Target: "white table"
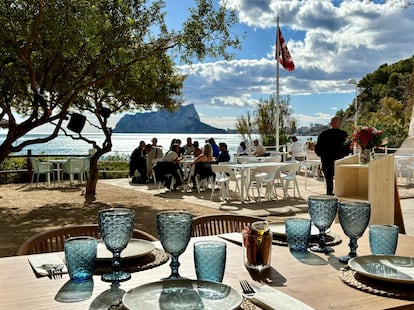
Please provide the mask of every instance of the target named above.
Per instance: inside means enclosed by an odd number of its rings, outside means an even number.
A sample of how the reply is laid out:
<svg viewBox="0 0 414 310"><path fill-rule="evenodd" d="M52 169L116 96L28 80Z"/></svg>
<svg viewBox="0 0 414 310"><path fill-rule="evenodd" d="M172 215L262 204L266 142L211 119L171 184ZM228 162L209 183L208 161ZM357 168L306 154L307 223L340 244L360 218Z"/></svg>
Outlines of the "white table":
<svg viewBox="0 0 414 310"><path fill-rule="evenodd" d="M62 165L67 162L67 159L50 159L52 160L47 160L52 163L56 166L57 180L57 182L60 183L61 179L63 183L63 178L61 165Z"/></svg>
<svg viewBox="0 0 414 310"><path fill-rule="evenodd" d="M291 164L291 162L261 162L259 161L255 163L233 164L227 164L225 165L233 169L238 169L241 173L240 199L243 204L246 199L246 195L245 190L246 186L248 186L249 182L251 168L252 169L259 167L269 166L277 168L277 167L284 166L288 164Z"/></svg>

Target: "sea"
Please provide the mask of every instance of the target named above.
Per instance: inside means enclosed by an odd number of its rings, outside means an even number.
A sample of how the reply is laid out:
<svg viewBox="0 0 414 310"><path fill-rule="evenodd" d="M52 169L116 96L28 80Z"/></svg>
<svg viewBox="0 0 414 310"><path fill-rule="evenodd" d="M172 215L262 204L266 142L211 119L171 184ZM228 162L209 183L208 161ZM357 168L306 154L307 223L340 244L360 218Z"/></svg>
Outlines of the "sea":
<svg viewBox="0 0 414 310"><path fill-rule="evenodd" d="M217 144L221 142L226 143L230 154L236 153L238 146L243 139L240 134L189 134L189 135L174 133L163 134L157 133L153 134L143 133L112 133L112 151L104 156L115 156L128 157L139 144L142 139L147 145L151 143L152 138L156 137L158 140L158 145L162 146L163 150L168 150L171 143L172 139L180 139L183 146L186 142L187 137L191 137L193 141L198 141L201 148L207 139L213 137ZM92 146L81 140L74 140L70 137L64 135L60 135L56 138L46 143L29 145L14 155L25 154L30 149L33 155L63 155L74 154L79 155L88 153ZM104 140L104 135L99 133L82 133L84 137L97 142L100 146ZM28 134L17 140L16 145L26 140L46 137L48 134ZM309 136L298 136L299 141L305 143L308 138L312 138L315 143L317 137ZM0 134L0 143L5 140L6 134ZM252 140L257 137L260 141L260 137L252 136Z"/></svg>

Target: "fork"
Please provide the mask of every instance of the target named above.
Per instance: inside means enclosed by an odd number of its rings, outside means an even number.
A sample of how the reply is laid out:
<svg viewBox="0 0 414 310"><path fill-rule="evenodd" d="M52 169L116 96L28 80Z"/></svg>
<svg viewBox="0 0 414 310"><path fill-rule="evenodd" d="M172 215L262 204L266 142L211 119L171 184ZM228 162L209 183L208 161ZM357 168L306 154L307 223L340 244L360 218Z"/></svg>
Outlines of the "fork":
<svg viewBox="0 0 414 310"><path fill-rule="evenodd" d="M244 294L250 296L255 294L255 290L253 288L249 283L247 280L241 280L239 281L242 288Z"/></svg>
<svg viewBox="0 0 414 310"><path fill-rule="evenodd" d="M63 271L64 265L62 264L58 265L56 265L48 271L48 275L50 279L61 279L64 272Z"/></svg>

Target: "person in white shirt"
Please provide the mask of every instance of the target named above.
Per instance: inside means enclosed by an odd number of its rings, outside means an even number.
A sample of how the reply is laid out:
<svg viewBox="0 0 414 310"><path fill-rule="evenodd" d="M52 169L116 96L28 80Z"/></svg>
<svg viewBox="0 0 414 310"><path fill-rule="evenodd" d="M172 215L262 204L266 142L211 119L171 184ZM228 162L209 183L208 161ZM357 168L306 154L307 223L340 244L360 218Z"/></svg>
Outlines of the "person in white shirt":
<svg viewBox="0 0 414 310"><path fill-rule="evenodd" d="M247 151L247 147L245 142L243 141L241 142L240 143L240 144L237 149L237 155L249 155L249 152Z"/></svg>
<svg viewBox="0 0 414 310"><path fill-rule="evenodd" d="M292 136L291 139L292 143L289 148L289 153L291 156L291 160L295 160L302 161L306 159L306 154L304 150L304 145L298 140L296 136Z"/></svg>

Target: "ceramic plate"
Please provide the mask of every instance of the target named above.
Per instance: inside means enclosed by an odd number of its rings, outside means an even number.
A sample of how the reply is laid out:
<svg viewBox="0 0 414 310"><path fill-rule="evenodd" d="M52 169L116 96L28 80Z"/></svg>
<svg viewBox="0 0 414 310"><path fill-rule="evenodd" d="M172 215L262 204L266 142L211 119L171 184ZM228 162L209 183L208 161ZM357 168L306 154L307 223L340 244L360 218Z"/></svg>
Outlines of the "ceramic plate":
<svg viewBox="0 0 414 310"><path fill-rule="evenodd" d="M286 237L285 223L284 222L282 223L269 223L270 229L273 234L273 235ZM319 229L316 227L312 225L311 228L311 234L312 236L316 236L319 235ZM328 228L327 233L329 230Z"/></svg>
<svg viewBox="0 0 414 310"><path fill-rule="evenodd" d="M387 255L369 255L365 256L361 256L351 259L348 263L350 268L359 273L371 278L392 282L410 284L414 284L414 258L412 257L395 256Z"/></svg>
<svg viewBox="0 0 414 310"><path fill-rule="evenodd" d="M127 259L132 258L138 257L146 254L152 251L155 247L153 243L149 241L140 239L135 239L131 238L127 246L121 253L121 258ZM97 259L100 260L112 259L113 255L109 250L107 250L105 245L102 240L98 240L97 253Z"/></svg>
<svg viewBox="0 0 414 310"><path fill-rule="evenodd" d="M169 280L146 284L135 288L125 293L122 299L123 304L128 310L144 309L148 310L169 309L202 309L206 310L229 309L237 309L242 301L242 296L234 289L222 283L193 280Z"/></svg>

